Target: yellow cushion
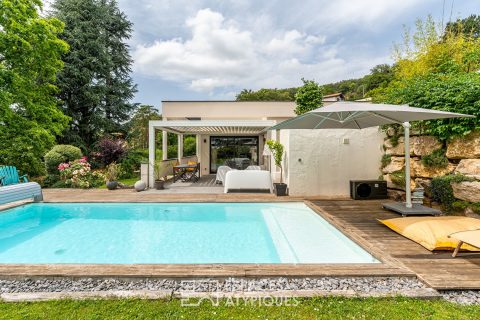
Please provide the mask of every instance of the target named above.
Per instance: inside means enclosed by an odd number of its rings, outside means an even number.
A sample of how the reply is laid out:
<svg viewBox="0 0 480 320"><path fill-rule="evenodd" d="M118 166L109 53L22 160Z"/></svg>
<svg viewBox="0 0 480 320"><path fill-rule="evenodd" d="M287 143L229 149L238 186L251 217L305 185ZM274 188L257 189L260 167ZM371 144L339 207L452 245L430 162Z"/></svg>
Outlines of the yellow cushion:
<svg viewBox="0 0 480 320"><path fill-rule="evenodd" d="M189 165L197 165L197 162L193 161L188 161L187 164L187 165L191 166ZM191 168L189 168L188 167L187 171L191 172L195 170Z"/></svg>
<svg viewBox="0 0 480 320"><path fill-rule="evenodd" d="M440 217L415 217L397 218L379 221L391 229L409 239L415 241L429 250L448 250L456 248L458 240L448 237L450 234L461 231L480 229L480 219L466 217L452 216L444 216ZM480 251L480 249L464 243L460 249L471 251Z"/></svg>

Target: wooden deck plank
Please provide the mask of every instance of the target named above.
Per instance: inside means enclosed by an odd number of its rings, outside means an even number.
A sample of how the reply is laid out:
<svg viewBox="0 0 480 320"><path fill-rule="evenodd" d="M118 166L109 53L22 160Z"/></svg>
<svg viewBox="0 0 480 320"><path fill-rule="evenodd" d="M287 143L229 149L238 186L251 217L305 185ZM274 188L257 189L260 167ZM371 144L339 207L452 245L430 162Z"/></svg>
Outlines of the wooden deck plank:
<svg viewBox="0 0 480 320"><path fill-rule="evenodd" d="M397 215L381 208L381 201L340 201L321 200L312 201L314 205L320 208L329 218L336 225L342 226L342 231L351 235L358 235L367 242L381 250L384 256L389 256L417 274L420 278L433 288L441 290L460 289L480 289L480 254L466 254L453 259L450 252L433 253L412 241L392 231L377 221L377 219L386 219L400 217Z"/></svg>

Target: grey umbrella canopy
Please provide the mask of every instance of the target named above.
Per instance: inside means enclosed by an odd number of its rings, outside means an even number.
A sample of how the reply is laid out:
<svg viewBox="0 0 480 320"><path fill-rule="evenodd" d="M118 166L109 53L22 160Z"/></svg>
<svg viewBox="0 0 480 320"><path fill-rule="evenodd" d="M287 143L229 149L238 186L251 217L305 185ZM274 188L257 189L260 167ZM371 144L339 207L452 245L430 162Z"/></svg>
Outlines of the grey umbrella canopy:
<svg viewBox="0 0 480 320"><path fill-rule="evenodd" d="M278 124L270 128L271 130L290 129L359 129L397 123L402 124L405 122L446 118L467 117L473 117L475 116L420 108L415 108L404 105L375 104L360 102L337 102L327 106L316 109Z"/></svg>
<svg viewBox="0 0 480 320"><path fill-rule="evenodd" d="M419 108L415 108L403 105L375 104L360 102L338 102L310 111L304 114L280 123L270 128L269 130L292 129L360 129L379 126L389 124L401 124L405 129L405 147L406 205L407 208L412 208L410 186L410 161L409 138L410 121L416 121L438 119L466 117L474 117L476 116L441 111Z"/></svg>

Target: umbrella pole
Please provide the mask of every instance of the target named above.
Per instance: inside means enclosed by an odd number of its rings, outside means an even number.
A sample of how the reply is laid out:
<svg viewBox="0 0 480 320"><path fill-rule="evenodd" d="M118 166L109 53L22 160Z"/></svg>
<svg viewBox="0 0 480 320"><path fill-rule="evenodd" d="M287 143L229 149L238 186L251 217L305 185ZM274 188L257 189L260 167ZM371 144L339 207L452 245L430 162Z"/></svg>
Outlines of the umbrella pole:
<svg viewBox="0 0 480 320"><path fill-rule="evenodd" d="M410 178L411 180L410 169L410 145L409 141L410 137L410 126L409 122L405 122L403 123L404 131L404 136L405 158L405 181L406 201L406 205L405 203L406 208L412 208L411 193Z"/></svg>

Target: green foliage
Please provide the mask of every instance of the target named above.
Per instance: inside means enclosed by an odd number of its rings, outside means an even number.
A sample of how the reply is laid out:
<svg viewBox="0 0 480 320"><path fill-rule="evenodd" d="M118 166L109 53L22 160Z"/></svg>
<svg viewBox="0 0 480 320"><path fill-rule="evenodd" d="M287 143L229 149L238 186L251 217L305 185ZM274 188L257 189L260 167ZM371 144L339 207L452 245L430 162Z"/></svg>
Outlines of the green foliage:
<svg viewBox="0 0 480 320"><path fill-rule="evenodd" d="M444 36L444 38L448 37L452 33L457 35L459 34L463 34L477 39L480 38L480 15L473 14L468 17L463 19L458 19L453 22L449 22L446 26Z"/></svg>
<svg viewBox="0 0 480 320"><path fill-rule="evenodd" d="M396 171L391 173L390 176L392 182L396 185L400 187L404 187L406 184L405 173L405 169L401 169L403 170Z"/></svg>
<svg viewBox="0 0 480 320"><path fill-rule="evenodd" d="M105 177L105 181L108 182L117 181L119 176L120 171L120 167L117 163L113 162L112 161L105 169L105 174L104 172Z"/></svg>
<svg viewBox="0 0 480 320"><path fill-rule="evenodd" d="M273 140L269 140L267 141L266 142L268 147L272 154L275 164L275 165L281 169L280 182L283 182L283 168L282 164L284 152L284 147L280 142Z"/></svg>
<svg viewBox="0 0 480 320"><path fill-rule="evenodd" d="M123 179L128 178L137 177L139 172L141 163L148 163L148 149L135 149L129 151L122 159L119 163L119 177Z"/></svg>
<svg viewBox="0 0 480 320"><path fill-rule="evenodd" d="M255 91L244 89L236 96L236 101L294 101L296 92L297 92L297 88L278 89L260 89L257 91Z"/></svg>
<svg viewBox="0 0 480 320"><path fill-rule="evenodd" d="M462 211L468 208L472 210L475 213L480 214L480 203L472 203L465 201L457 200L452 203L452 209L456 211Z"/></svg>
<svg viewBox="0 0 480 320"><path fill-rule="evenodd" d="M53 175L58 174L58 166L62 163L73 161L82 158L82 153L80 149L74 146L68 145L55 145L50 151L46 153L44 157L47 173Z"/></svg>
<svg viewBox="0 0 480 320"><path fill-rule="evenodd" d="M430 17L426 22L418 21L416 31L411 35L407 32L404 37L404 44L396 47L396 64L394 68L394 80L386 87L372 92L374 102L383 102L395 104L407 104L414 107L469 114L476 116L475 118L462 118L439 120L432 120L414 124L415 129L443 140L459 135L465 135L474 130L480 128L480 74L476 71L480 70L480 39L461 33L447 32L442 39L433 21Z"/></svg>
<svg viewBox="0 0 480 320"><path fill-rule="evenodd" d="M183 153L185 157L189 156L193 156L196 155L196 137L193 135L188 135L184 137L184 144Z"/></svg>
<svg viewBox="0 0 480 320"><path fill-rule="evenodd" d="M447 212L451 212L453 208L453 204L456 200L453 194L451 183L458 183L466 181L472 181L472 179L462 175L458 174L447 175L433 178L431 182L431 187L432 199L442 204Z"/></svg>
<svg viewBox="0 0 480 320"><path fill-rule="evenodd" d="M85 150L89 150L101 135L110 133L123 132L123 125L128 119L135 106L129 102L137 90L130 76L132 62L126 42L130 37L132 25L119 9L116 1L110 0L56 0L53 6L53 15L65 23L65 29L61 36L70 46L70 52L63 57L66 66L58 76L59 98L65 113L75 119L62 138L62 142L74 144Z"/></svg>
<svg viewBox="0 0 480 320"><path fill-rule="evenodd" d="M56 136L67 126L69 118L65 116L57 106L57 102L54 96L56 92L55 82L57 73L62 67L61 55L68 50L68 45L56 36L62 31L63 25L59 20L40 17L38 13L42 6L42 0L20 0L14 1L0 0L0 163L16 166L19 170L30 175L39 175L44 173L44 166L41 160L46 151L54 145Z"/></svg>
<svg viewBox="0 0 480 320"><path fill-rule="evenodd" d="M391 163L391 155L389 154L384 154L382 157L381 162L381 166L382 170L384 168Z"/></svg>
<svg viewBox="0 0 480 320"><path fill-rule="evenodd" d="M304 85L300 87L295 95L295 99L296 105L295 114L300 115L312 110L319 108L323 105L322 98L323 98L322 91L321 87L315 81L311 80L306 80L302 78Z"/></svg>
<svg viewBox="0 0 480 320"><path fill-rule="evenodd" d="M445 150L441 149L440 149L433 151L431 154L427 155L421 157L421 163L425 166L431 168L445 168L447 167L449 163L448 159L445 154Z"/></svg>
<svg viewBox="0 0 480 320"><path fill-rule="evenodd" d="M152 106L145 105L141 105L136 111L131 119L128 124L128 129L127 140L132 148L148 148L149 130L149 120L161 120L162 118L157 109Z"/></svg>

